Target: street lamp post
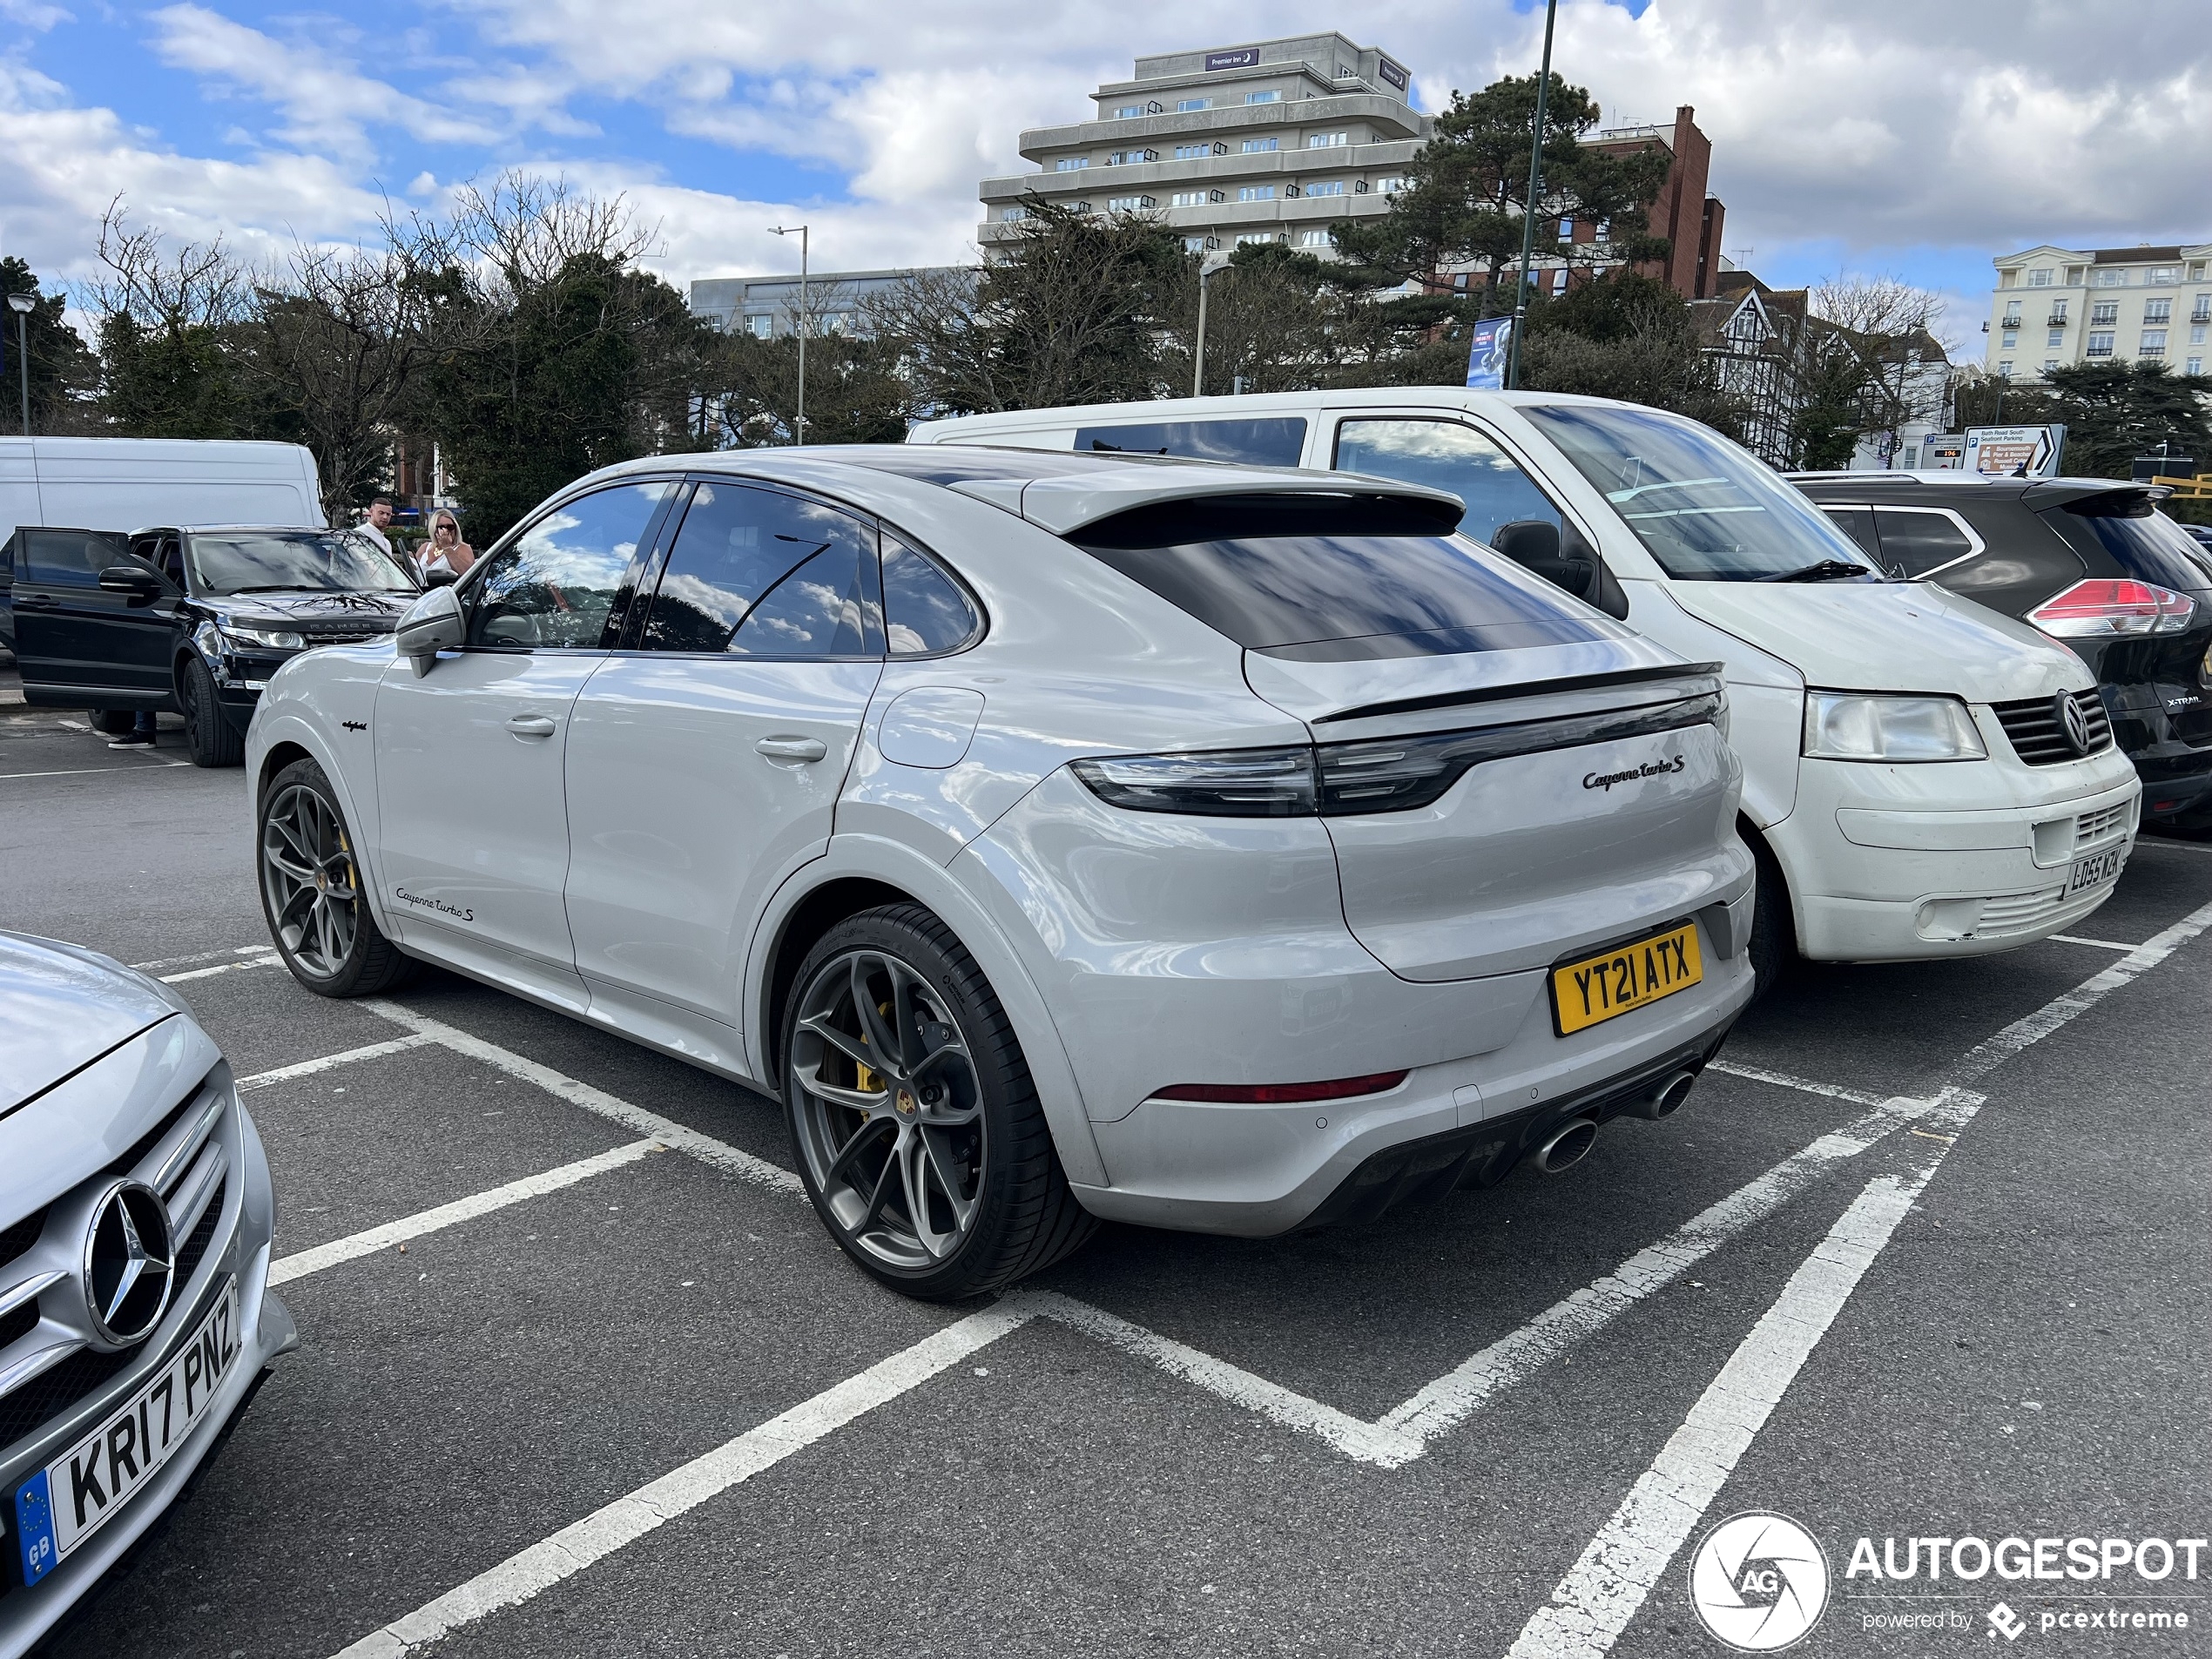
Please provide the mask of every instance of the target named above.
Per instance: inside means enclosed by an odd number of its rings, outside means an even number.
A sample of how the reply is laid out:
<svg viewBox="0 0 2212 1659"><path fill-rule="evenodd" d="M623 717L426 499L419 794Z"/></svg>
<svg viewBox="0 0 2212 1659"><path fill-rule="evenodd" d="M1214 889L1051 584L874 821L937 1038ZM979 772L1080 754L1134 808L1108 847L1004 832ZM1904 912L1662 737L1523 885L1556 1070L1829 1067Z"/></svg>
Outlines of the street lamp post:
<svg viewBox="0 0 2212 1659"><path fill-rule="evenodd" d="M802 253L799 304L796 325L798 341L798 391L794 436L794 443L805 443L805 368L807 327L807 292L808 283L809 226L803 225L796 227L771 227L771 233L779 236L793 233L800 234Z"/></svg>
<svg viewBox="0 0 2212 1659"><path fill-rule="evenodd" d="M1200 295L1197 327L1192 397L1202 396L1207 314L1208 280L1228 264L1227 256L1217 252L1203 254L1199 275Z"/></svg>
<svg viewBox="0 0 2212 1659"><path fill-rule="evenodd" d="M36 304L36 294L12 293L7 295L8 305L17 314L18 331L18 349L23 435L27 437L31 435L28 383L27 320Z"/></svg>
<svg viewBox="0 0 2212 1659"><path fill-rule="evenodd" d="M1541 62L1534 122L1528 193L1524 216L1524 233L1505 382L1507 389L1517 389L1522 338L1525 328L1541 176L1541 146L1546 114L1557 0L1548 0Z"/></svg>

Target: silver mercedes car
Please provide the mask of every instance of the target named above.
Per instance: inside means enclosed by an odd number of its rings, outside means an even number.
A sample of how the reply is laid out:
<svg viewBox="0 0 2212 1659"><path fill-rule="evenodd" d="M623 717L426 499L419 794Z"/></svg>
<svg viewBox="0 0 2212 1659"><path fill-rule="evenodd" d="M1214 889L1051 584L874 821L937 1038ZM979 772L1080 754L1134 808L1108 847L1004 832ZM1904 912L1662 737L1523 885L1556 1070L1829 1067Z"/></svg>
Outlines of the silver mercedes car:
<svg viewBox="0 0 2212 1659"><path fill-rule="evenodd" d="M1575 1163L1609 1118L1673 1111L1748 998L1752 861L1734 830L1742 772L1726 741L1719 665L1689 663L1458 533L1458 497L1391 481L1113 455L884 446L653 457L593 474L533 513L455 585L415 601L391 640L309 651L274 674L248 733L261 894L271 933L300 982L327 995L376 992L424 958L770 1091L785 1103L798 1166L826 1226L868 1271L911 1294L972 1296L1039 1269L1082 1241L1096 1218L1258 1236L1374 1212L1396 1200Z"/></svg>
<svg viewBox="0 0 2212 1659"><path fill-rule="evenodd" d="M175 1500L254 1390L269 1360L298 1343L293 1318L266 1286L275 1209L267 1162L221 1055L179 998L158 982L85 949L0 933L0 1461L10 1570L0 1576L0 1656L27 1651Z"/></svg>

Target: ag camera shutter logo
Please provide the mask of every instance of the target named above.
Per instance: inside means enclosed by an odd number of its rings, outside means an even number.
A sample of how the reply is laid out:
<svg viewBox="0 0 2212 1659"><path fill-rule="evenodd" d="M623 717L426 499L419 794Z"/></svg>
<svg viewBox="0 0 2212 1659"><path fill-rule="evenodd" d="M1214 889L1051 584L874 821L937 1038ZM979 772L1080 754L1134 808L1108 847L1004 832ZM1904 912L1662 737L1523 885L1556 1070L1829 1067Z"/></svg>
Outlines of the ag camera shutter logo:
<svg viewBox="0 0 2212 1659"><path fill-rule="evenodd" d="M1745 1512L1728 1518L1707 1531L1689 1563L1689 1600L1702 1624L1715 1639L1740 1652L1778 1652L1802 1640L1817 1624L1830 1597L1830 1571L1824 1549L1810 1533L1790 1518L1765 1512Z"/></svg>

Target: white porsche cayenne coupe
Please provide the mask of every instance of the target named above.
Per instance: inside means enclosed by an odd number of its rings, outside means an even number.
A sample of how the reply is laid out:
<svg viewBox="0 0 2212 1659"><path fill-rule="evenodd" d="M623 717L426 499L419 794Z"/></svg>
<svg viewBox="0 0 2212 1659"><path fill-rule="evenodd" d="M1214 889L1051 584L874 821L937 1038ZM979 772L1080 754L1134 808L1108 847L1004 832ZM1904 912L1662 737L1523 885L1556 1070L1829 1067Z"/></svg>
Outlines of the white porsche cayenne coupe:
<svg viewBox="0 0 2212 1659"><path fill-rule="evenodd" d="M273 677L250 730L261 890L271 930L300 983L332 996L381 990L418 958L445 965L779 1096L803 1179L828 1231L864 1268L909 1294L950 1298L996 1289L1072 1250L1099 1218L1255 1236L1374 1214L1392 1202L1575 1162L1608 1118L1672 1111L1748 998L1752 861L1733 831L1739 786L1716 664L1689 664L1457 534L1458 498L1383 480L1109 455L884 446L746 451L624 462L564 489L451 586L424 593L390 639L306 652Z"/></svg>

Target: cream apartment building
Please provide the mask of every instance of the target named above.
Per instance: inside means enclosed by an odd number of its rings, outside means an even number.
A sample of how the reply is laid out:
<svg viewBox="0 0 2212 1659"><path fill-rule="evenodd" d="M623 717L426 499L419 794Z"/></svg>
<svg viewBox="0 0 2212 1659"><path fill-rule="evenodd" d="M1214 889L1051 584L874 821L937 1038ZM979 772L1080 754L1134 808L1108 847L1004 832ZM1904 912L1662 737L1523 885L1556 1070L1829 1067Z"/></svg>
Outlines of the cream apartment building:
<svg viewBox="0 0 2212 1659"><path fill-rule="evenodd" d="M2078 250L2044 246L1996 259L1998 279L1987 323L1987 367L1999 376L2033 382L2055 368L2088 362L2163 361L2184 373L2201 374L2212 353L2212 243L2196 245Z"/></svg>
<svg viewBox="0 0 2212 1659"><path fill-rule="evenodd" d="M984 180L979 189L985 218L977 238L986 254L1026 215L1028 197L1098 213L1129 212L1157 216L1178 233L1190 250L1228 249L1252 241L1281 241L1318 253L1332 247L1327 226L1345 219L1382 213L1431 125L1411 105L1411 72L1386 52L1327 33L1138 57L1133 79L1100 85L1091 119L1022 132L1019 152L1041 171Z"/></svg>

